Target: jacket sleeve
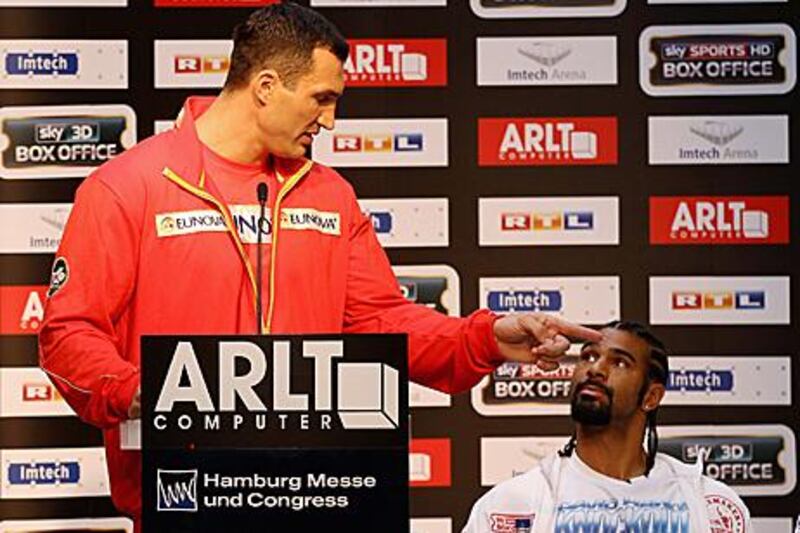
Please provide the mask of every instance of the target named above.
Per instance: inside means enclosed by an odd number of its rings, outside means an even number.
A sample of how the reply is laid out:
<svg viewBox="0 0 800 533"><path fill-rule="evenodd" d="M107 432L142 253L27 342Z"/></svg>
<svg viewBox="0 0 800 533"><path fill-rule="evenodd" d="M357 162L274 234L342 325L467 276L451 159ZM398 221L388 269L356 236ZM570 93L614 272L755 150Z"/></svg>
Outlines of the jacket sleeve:
<svg viewBox="0 0 800 533"><path fill-rule="evenodd" d="M731 487L704 475L703 480L703 492L711 531L729 531L733 533L754 533L749 510L738 494Z"/></svg>
<svg viewBox="0 0 800 533"><path fill-rule="evenodd" d="M112 427L127 418L127 410L139 385L138 365L124 359L116 325L130 298L135 280L140 237L139 229L129 217L119 196L94 175L80 186L58 250L43 322L39 335L39 363L66 400L82 420L102 428Z"/></svg>
<svg viewBox="0 0 800 533"><path fill-rule="evenodd" d="M423 306L409 302L403 297L386 255L378 241L370 220L362 214L354 197L350 230L350 252L347 279L344 332L349 333L367 332L374 333L408 333L409 375L411 380L448 393L464 391L476 384L484 375L492 371L501 361L493 330L495 315L485 310L479 310L464 318L449 317Z"/></svg>

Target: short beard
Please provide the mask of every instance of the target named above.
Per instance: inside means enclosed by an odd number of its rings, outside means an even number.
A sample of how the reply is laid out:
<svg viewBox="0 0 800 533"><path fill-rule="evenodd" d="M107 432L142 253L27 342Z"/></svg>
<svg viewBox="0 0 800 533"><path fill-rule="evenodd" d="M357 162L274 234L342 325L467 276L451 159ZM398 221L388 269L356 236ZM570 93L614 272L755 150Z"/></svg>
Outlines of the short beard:
<svg viewBox="0 0 800 533"><path fill-rule="evenodd" d="M592 385L603 387L608 397L608 403L602 403L595 401L586 401L581 399L580 390L589 383L585 382L577 386L571 401L571 416L574 421L584 425L595 426L608 426L611 420L613 400L613 391L601 385L595 384Z"/></svg>

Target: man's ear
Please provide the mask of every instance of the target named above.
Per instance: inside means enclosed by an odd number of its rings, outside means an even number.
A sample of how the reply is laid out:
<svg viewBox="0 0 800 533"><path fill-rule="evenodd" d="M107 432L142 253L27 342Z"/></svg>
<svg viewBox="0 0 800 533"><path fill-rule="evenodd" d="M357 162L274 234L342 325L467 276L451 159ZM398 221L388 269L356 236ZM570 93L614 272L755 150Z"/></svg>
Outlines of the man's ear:
<svg viewBox="0 0 800 533"><path fill-rule="evenodd" d="M255 98L261 105L267 105L277 89L281 87L282 83L279 74L273 69L265 69L257 72L251 79L250 87Z"/></svg>
<svg viewBox="0 0 800 533"><path fill-rule="evenodd" d="M648 389L642 401L641 408L647 413L648 413L659 407L666 391L665 386L661 383L652 381L648 387Z"/></svg>

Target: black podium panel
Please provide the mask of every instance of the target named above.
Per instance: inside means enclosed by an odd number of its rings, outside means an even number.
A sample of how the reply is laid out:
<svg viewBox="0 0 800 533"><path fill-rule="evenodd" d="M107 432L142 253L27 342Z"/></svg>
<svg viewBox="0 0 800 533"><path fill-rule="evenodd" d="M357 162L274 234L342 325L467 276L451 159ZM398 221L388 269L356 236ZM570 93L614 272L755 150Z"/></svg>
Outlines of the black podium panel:
<svg viewBox="0 0 800 533"><path fill-rule="evenodd" d="M385 532L408 532L408 426L406 337L400 335L355 335L351 336L199 337L144 337L142 342L143 532L267 531L305 531L323 527L336 531L364 531L379 528Z"/></svg>

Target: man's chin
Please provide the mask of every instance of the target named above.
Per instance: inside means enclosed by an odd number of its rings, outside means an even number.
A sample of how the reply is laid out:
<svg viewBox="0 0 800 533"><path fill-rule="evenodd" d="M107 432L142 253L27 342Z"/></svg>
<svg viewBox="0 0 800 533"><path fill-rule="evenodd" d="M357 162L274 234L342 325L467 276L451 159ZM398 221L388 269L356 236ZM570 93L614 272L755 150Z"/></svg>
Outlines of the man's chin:
<svg viewBox="0 0 800 533"><path fill-rule="evenodd" d="M605 426L609 424L611 420L611 414L610 405L600 403L595 401L593 402L583 402L573 403L571 410L571 416L574 421L584 425L595 426Z"/></svg>

